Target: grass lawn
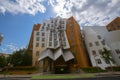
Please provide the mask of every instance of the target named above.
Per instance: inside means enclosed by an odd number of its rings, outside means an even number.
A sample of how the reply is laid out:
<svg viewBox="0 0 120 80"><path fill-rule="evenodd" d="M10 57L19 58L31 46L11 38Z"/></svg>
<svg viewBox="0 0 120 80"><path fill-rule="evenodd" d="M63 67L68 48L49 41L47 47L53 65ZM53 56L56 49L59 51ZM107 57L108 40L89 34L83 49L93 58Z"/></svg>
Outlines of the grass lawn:
<svg viewBox="0 0 120 80"><path fill-rule="evenodd" d="M83 74L77 75L79 74L73 75L69 74L71 75L46 75L36 76L32 76L32 79L65 79L78 78L90 78L94 77L94 74Z"/></svg>

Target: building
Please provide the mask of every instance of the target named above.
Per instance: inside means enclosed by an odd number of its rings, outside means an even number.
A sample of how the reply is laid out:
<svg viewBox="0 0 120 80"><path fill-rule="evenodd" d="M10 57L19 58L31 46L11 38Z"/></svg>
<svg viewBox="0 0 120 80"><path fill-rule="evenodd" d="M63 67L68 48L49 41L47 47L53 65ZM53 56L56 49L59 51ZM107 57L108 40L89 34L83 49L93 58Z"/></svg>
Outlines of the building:
<svg viewBox="0 0 120 80"><path fill-rule="evenodd" d="M119 38L120 30L120 17L118 17L116 18L108 24L106 25L107 29L109 32L105 34L105 39L112 50L112 56L114 59L117 65L120 66L120 36Z"/></svg>
<svg viewBox="0 0 120 80"><path fill-rule="evenodd" d="M101 27L100 25L100 27L96 26L98 27L93 26L95 27L89 26L85 27L84 27L83 31L84 35L84 38L88 53L89 53L89 57L91 61L93 67L94 66L99 67L103 69L106 69L104 68L108 67L112 65L112 66L116 66L115 65L112 61L108 62L107 60L103 58L102 53L104 48L105 48L110 51L112 52L111 48L109 47L107 43L105 38L105 34L109 33L108 32L105 26ZM113 59L112 56L113 55L110 55L112 59Z"/></svg>
<svg viewBox="0 0 120 80"><path fill-rule="evenodd" d="M39 30L40 26L40 24L34 24L31 35L30 39L27 50L27 54L28 52L32 59L33 60L34 57L32 57L33 53L33 42L34 36L34 32ZM35 58L36 58L36 57L35 56ZM31 61L31 62L32 62L33 61ZM32 63L31 64L32 66Z"/></svg>
<svg viewBox="0 0 120 80"><path fill-rule="evenodd" d="M113 66L120 66L120 39L119 34L120 32L119 27L120 19L119 17L114 20L111 22L106 26L87 26L82 29L84 30L80 30L80 26L79 25L73 17L71 17L67 19L59 17L55 17L57 18L50 18L50 20L43 20L42 24L36 24L34 25L30 40L28 47L28 50L32 57L32 66L36 66L40 67L42 73L43 72L59 72L61 69L67 71L75 71L80 69L81 68L89 67L91 65L90 64L94 67L100 67L101 69L105 69L106 67ZM109 62L103 58L102 51L103 53L104 48L105 48L112 53L111 54L109 57L115 61L113 62L111 61Z"/></svg>
<svg viewBox="0 0 120 80"><path fill-rule="evenodd" d="M10 56L10 54L2 53L0 53L0 57L1 55L4 56L6 58Z"/></svg>
<svg viewBox="0 0 120 80"><path fill-rule="evenodd" d="M32 35L28 48L32 50L32 66L39 66L41 69L41 71L48 72L59 71L60 68L66 69L66 71L73 71L77 70L81 67L88 67L89 65L88 59L87 57L83 43L82 37L79 24L77 23L73 17L68 18L68 19L57 17L55 18L50 18L50 20L44 20L40 26L40 28L36 30L33 30Z"/></svg>
<svg viewBox="0 0 120 80"><path fill-rule="evenodd" d="M103 69L104 69L109 66L110 66L110 64L105 61L102 57L101 54L101 50L102 52L104 47L105 48L111 52L111 57L114 61L115 62L111 62L111 65L114 66L120 66L120 36L119 38L120 30L120 17L118 17L116 18L108 24L105 26L90 26L84 27L83 31L85 44L86 44L87 49L90 59L90 60L92 64L92 66L98 66L102 68Z"/></svg>
<svg viewBox="0 0 120 80"><path fill-rule="evenodd" d="M120 30L120 17L115 18L113 21L112 21L106 26L108 30L109 31Z"/></svg>

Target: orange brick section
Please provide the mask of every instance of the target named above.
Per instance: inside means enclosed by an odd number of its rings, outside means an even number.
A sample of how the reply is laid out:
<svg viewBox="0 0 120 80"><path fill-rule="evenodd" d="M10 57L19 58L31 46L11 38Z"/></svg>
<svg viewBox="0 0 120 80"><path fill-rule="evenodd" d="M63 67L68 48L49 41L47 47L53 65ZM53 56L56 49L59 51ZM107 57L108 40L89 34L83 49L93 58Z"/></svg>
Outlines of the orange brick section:
<svg viewBox="0 0 120 80"><path fill-rule="evenodd" d="M27 52L31 55L32 58L33 48L33 43L34 35L34 31L38 31L40 27L40 24L34 24L32 31L32 32L28 46Z"/></svg>
<svg viewBox="0 0 120 80"><path fill-rule="evenodd" d="M67 21L66 28L66 32L70 46L70 49L73 54L75 57L76 62L76 66L81 67L89 67L89 63L88 60L87 55L84 48L82 38L82 34L81 33L79 24L77 23L73 17L70 17Z"/></svg>
<svg viewBox="0 0 120 80"><path fill-rule="evenodd" d="M112 21L106 26L109 32L110 31L120 30L120 17L115 18L113 21Z"/></svg>

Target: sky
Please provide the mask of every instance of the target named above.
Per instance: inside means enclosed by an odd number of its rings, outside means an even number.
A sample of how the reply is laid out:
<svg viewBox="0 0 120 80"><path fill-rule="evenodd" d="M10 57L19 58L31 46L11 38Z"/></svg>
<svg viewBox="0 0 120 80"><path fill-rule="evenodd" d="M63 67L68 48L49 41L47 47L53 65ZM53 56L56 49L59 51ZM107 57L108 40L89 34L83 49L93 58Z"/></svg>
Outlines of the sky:
<svg viewBox="0 0 120 80"><path fill-rule="evenodd" d="M17 50L27 47L29 42L32 30L34 24L41 23L42 23L42 20L48 20L52 17L56 17L59 16L63 18L68 18L72 16L76 19L80 26L105 26L115 18L120 16L120 9L119 4L120 6L120 0L0 0L0 34L1 32L4 36L4 38L1 45L0 46L0 52L5 53L9 53L9 54Z"/></svg>

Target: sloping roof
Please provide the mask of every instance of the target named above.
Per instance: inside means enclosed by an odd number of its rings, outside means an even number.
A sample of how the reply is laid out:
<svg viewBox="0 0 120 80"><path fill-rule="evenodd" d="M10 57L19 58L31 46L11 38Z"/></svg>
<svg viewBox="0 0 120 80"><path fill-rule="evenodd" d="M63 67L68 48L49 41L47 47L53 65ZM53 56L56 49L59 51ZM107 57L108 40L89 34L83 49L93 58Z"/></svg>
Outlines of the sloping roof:
<svg viewBox="0 0 120 80"><path fill-rule="evenodd" d="M47 57L48 57L54 60L54 56L52 51L49 49L44 50L41 54L39 60L38 58L39 61Z"/></svg>
<svg viewBox="0 0 120 80"><path fill-rule="evenodd" d="M74 58L73 54L68 50L63 52L61 48L57 49L57 50L53 52L51 49L47 49L42 52L38 60L38 61L42 60L47 57L51 58L53 61L54 61L60 57L61 56L63 56L63 58L65 62L70 60Z"/></svg>

